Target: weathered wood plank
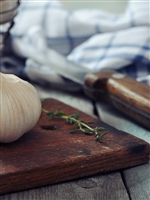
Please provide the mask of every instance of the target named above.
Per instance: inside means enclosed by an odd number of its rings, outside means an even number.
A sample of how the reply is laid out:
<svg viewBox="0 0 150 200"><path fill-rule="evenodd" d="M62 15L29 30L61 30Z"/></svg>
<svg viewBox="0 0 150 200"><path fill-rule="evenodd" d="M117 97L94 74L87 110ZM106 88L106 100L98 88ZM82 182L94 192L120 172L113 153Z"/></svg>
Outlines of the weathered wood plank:
<svg viewBox="0 0 150 200"><path fill-rule="evenodd" d="M117 173L112 173L86 178L81 179L60 184L53 185L36 189L29 190L21 192L4 195L0 196L0 200L44 200L71 200L69 199L76 200L104 200L129 200L128 195L123 183L122 178L119 172L115 172ZM91 101L82 94L71 93L69 94L66 92L55 91L51 89L45 89L38 87L37 88L41 98L55 98L63 102L81 110L82 111L90 115L94 115L93 111L94 109Z"/></svg>
<svg viewBox="0 0 150 200"><path fill-rule="evenodd" d="M144 164L146 165L137 166L139 167L134 167L124 171L124 176L129 192L132 199L133 200L150 200L150 164Z"/></svg>
<svg viewBox="0 0 150 200"><path fill-rule="evenodd" d="M96 105L100 118L105 122L121 130L125 131L142 139L150 143L150 134L149 130L144 127L142 127L135 122L128 118L108 104L102 103L97 103ZM150 198L150 163L148 163L148 164L127 169L123 171L123 175L125 178L126 185L130 194L132 200L149 200Z"/></svg>
<svg viewBox="0 0 150 200"><path fill-rule="evenodd" d="M101 175L93 177L85 178L69 182L54 185L26 191L0 196L0 200L50 200L86 200L118 200L129 200L129 198L122 181L120 173L115 172L117 173L110 173L105 175Z"/></svg>
<svg viewBox="0 0 150 200"><path fill-rule="evenodd" d="M69 134L72 129L64 120L54 118L51 122L47 120L47 115L43 112L35 127L16 142L8 145L1 144L1 157L0 164L1 168L0 173L0 182L3 184L0 188L0 194L4 194L9 192L23 190L35 187L44 186L50 184L58 183L61 181L72 180L81 177L89 176L110 171L129 167L148 162L149 148L148 144L140 139L121 131L121 132L78 110L71 107L59 101L52 99L48 99L43 102L44 109L51 110L53 104L53 109L56 110L60 105L64 112L69 114L78 112L82 120L89 121L93 121L97 126L104 127L110 132L107 137L103 139L103 143L96 142L92 136L86 136L80 132L72 134Z"/></svg>

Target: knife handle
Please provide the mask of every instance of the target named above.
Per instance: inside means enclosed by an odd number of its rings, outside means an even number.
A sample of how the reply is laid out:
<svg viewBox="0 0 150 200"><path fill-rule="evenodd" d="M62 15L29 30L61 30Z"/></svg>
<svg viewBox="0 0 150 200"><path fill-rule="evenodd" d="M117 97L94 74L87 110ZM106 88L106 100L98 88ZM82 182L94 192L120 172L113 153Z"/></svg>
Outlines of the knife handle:
<svg viewBox="0 0 150 200"><path fill-rule="evenodd" d="M84 90L87 95L94 99L99 100L109 101L116 108L122 112L135 120L141 124L149 128L150 128L150 87L147 85L137 81L125 75L112 70L102 70L102 71L94 73L87 74L85 77L84 82Z"/></svg>

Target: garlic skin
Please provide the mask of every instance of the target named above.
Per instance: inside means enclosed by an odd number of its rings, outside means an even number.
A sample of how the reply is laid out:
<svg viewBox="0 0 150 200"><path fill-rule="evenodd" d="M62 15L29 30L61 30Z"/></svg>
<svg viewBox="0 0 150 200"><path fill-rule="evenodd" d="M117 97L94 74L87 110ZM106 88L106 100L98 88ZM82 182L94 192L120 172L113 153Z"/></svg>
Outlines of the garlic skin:
<svg viewBox="0 0 150 200"><path fill-rule="evenodd" d="M12 142L20 138L23 134L27 132L33 128L37 122L41 114L41 102L37 92L35 88L29 83L28 82L21 79L14 75L10 74L6 74L0 73L0 142L7 143Z"/></svg>

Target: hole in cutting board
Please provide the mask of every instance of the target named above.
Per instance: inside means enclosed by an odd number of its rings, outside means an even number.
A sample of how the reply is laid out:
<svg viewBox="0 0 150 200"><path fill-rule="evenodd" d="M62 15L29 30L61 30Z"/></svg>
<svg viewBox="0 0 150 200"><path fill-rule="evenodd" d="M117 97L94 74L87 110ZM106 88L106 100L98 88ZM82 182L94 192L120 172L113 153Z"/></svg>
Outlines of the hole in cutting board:
<svg viewBox="0 0 150 200"><path fill-rule="evenodd" d="M56 130L57 128L57 126L55 125L41 125L40 127L45 130Z"/></svg>

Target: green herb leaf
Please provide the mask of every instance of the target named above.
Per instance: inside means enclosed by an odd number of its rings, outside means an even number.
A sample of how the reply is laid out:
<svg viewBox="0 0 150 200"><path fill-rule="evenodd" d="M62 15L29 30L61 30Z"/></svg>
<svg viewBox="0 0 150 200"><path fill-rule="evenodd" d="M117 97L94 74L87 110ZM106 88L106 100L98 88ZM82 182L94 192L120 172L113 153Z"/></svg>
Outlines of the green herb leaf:
<svg viewBox="0 0 150 200"><path fill-rule="evenodd" d="M73 129L69 132L72 133L76 131L80 131L88 135L94 135L96 141L100 141L101 142L103 137L108 133L108 131L102 132L102 134L98 133L105 130L105 128L101 127L97 127L93 128L88 125L88 124L92 124L95 122L87 122L83 120L79 120L79 114L75 114L77 113L68 116L63 112L61 112L61 107L60 107L55 111L48 111L44 109L43 108L43 112L44 112L49 116L49 120L51 120L55 117L60 117L66 120L66 122L70 124L74 124Z"/></svg>

